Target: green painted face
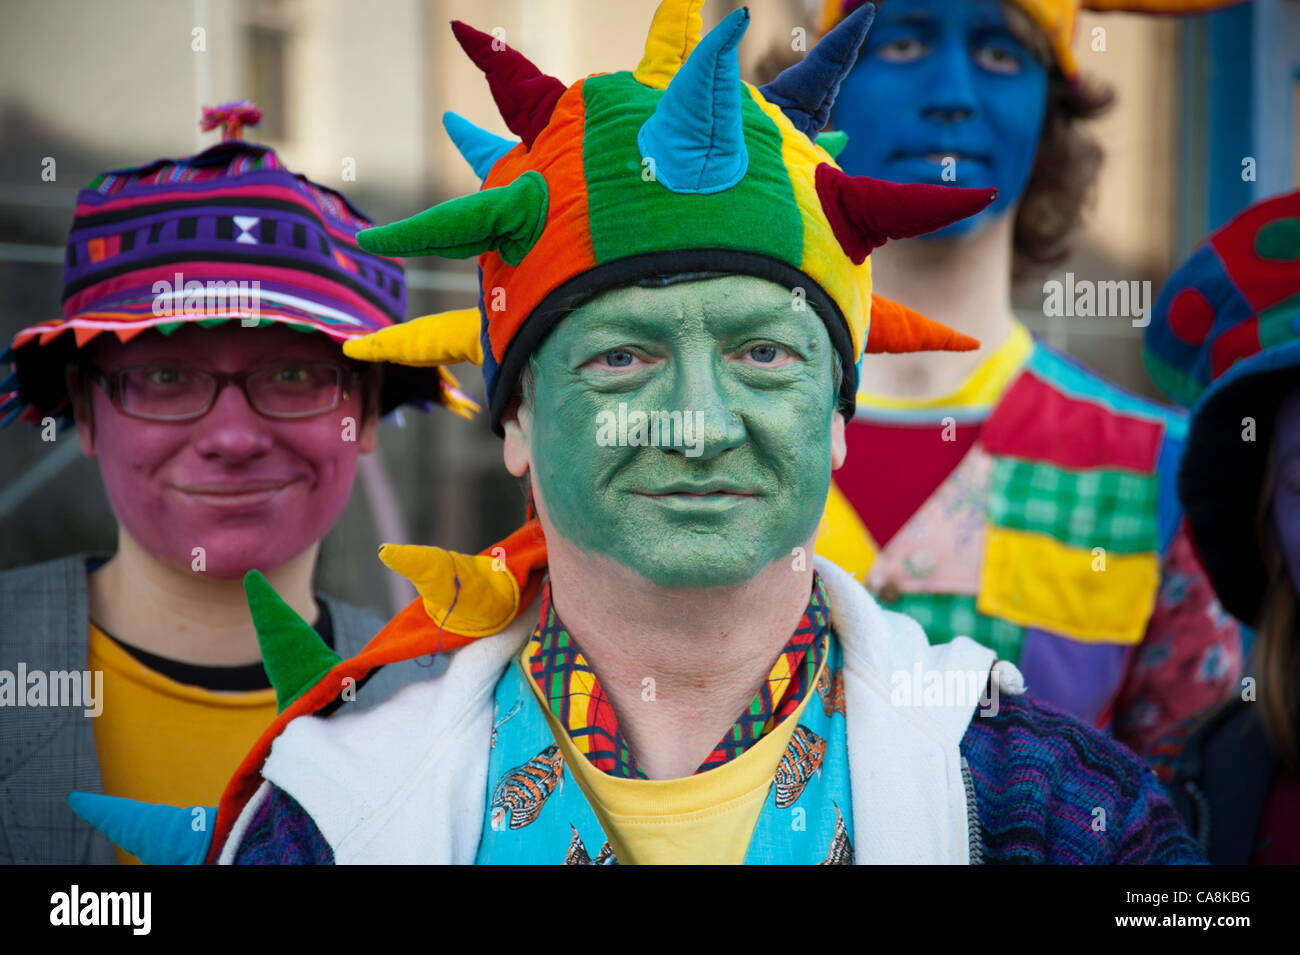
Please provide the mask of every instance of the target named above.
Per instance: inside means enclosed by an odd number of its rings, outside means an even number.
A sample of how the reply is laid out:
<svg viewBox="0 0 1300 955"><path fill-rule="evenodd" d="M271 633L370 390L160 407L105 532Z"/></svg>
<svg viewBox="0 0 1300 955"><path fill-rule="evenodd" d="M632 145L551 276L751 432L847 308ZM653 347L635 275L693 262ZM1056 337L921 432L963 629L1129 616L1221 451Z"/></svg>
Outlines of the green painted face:
<svg viewBox="0 0 1300 955"><path fill-rule="evenodd" d="M536 353L535 402L527 437L534 487L551 528L583 551L606 557L663 587L706 587L740 584L809 541L821 517L829 489L835 395L832 345L822 320L784 287L760 278L732 275L651 288L627 287L602 294L561 320Z"/></svg>

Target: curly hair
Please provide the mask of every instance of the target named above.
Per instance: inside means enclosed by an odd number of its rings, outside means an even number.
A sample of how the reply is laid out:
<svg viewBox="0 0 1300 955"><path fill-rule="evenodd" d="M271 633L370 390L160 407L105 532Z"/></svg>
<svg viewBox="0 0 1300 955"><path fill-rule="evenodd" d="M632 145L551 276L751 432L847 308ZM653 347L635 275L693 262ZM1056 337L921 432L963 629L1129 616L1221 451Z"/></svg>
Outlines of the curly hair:
<svg viewBox="0 0 1300 955"><path fill-rule="evenodd" d="M1070 236L1076 229L1090 200L1103 157L1102 147L1079 124L1104 114L1115 101L1112 88L1087 78L1073 84L1059 71L1046 37L1011 0L1001 0L1001 6L1013 34L1049 72L1046 109L1035 160L1013 223L1013 277L1018 280L1038 267L1061 261L1070 253ZM759 60L754 71L757 84L766 83L802 57L783 42L769 49ZM877 7L883 7L885 0L878 0Z"/></svg>

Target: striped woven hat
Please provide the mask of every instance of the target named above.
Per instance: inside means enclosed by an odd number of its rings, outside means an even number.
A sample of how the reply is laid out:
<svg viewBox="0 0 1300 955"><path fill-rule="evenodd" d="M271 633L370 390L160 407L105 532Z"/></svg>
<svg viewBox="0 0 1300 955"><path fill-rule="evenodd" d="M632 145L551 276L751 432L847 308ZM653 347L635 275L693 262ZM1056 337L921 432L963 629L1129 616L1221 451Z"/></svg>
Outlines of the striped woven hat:
<svg viewBox="0 0 1300 955"><path fill-rule="evenodd" d="M80 348L108 331L125 343L150 328L167 335L188 322L210 327L236 319L250 326L282 324L304 332L318 331L341 343L404 321L406 286L401 262L360 249L355 235L372 224L339 193L287 170L271 148L242 140L242 128L260 121L261 111L245 102L204 109L203 129L223 128L222 142L194 156L103 173L80 192L66 249L62 316L23 328L0 356L17 367L0 385L0 426L18 417L36 424L48 415L68 424L72 415L62 370ZM416 369L394 365L386 368L381 408L384 414L407 401L425 408L437 402L468 418L477 407L445 369Z"/></svg>

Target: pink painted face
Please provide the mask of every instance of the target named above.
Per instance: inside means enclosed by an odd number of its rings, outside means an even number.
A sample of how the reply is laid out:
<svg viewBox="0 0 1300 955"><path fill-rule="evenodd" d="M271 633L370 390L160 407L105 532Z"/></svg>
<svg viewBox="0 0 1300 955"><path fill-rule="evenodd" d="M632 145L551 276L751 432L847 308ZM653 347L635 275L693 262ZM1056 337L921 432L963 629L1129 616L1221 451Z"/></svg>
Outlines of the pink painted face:
<svg viewBox="0 0 1300 955"><path fill-rule="evenodd" d="M316 543L336 521L350 496L359 454L373 450L378 413L371 403L369 420L362 421L361 383L357 380L336 409L308 418L272 419L253 411L239 386L228 384L220 391L211 410L200 419L172 422L141 420L118 411L101 385L85 382L94 423L86 422L84 402L77 413L83 451L98 458L105 488L117 518L134 539L159 560L192 570L196 547L202 547L206 573L219 578L237 578L253 568L269 572ZM125 366L175 360L210 371L233 373L288 358L346 364L339 345L320 333L300 333L282 326L247 328L230 323L210 329L188 324L168 336L149 331L124 345L108 333L97 340L93 363L106 374Z"/></svg>

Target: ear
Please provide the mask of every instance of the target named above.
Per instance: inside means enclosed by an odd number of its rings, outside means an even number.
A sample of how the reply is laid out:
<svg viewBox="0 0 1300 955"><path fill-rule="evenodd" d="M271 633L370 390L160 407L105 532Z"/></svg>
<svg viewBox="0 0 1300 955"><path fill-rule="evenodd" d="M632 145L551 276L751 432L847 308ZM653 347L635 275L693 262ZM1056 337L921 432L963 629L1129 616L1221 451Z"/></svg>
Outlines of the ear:
<svg viewBox="0 0 1300 955"><path fill-rule="evenodd" d="M837 470L844 464L847 457L846 424L842 413L838 410L833 412L831 424L831 458L832 470Z"/></svg>
<svg viewBox="0 0 1300 955"><path fill-rule="evenodd" d="M502 426L504 433L503 455L506 468L514 477L522 477L528 473L531 467L531 443L530 438L531 416L517 395L507 407L502 418Z"/></svg>
<svg viewBox="0 0 1300 955"><path fill-rule="evenodd" d="M362 387L366 389L363 401L364 415L358 439L358 449L361 454L371 453L377 445L378 426L380 417L383 367L375 367L373 371L364 378Z"/></svg>
<svg viewBox="0 0 1300 955"><path fill-rule="evenodd" d="M88 457L95 457L93 404L89 389L89 383L83 378L80 367L70 363L65 370L65 383L71 402L76 426L83 454Z"/></svg>

